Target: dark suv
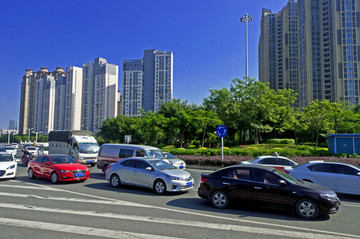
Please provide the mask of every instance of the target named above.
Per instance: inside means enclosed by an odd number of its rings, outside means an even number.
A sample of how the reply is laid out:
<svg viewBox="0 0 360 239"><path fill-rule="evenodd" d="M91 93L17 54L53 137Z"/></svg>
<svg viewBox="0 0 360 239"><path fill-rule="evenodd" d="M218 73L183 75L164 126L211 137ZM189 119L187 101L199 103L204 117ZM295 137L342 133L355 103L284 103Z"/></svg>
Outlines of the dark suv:
<svg viewBox="0 0 360 239"><path fill-rule="evenodd" d="M335 192L319 185L298 180L277 169L264 166L254 165L238 165L229 167L207 174L201 174L201 183L198 189L198 195L203 198L208 199L215 208L226 208L230 202L245 203L244 205L253 204L260 205L260 204L285 208L297 213L301 217L305 219L313 219L317 217L321 214L330 214L335 213L339 210L340 201Z"/></svg>

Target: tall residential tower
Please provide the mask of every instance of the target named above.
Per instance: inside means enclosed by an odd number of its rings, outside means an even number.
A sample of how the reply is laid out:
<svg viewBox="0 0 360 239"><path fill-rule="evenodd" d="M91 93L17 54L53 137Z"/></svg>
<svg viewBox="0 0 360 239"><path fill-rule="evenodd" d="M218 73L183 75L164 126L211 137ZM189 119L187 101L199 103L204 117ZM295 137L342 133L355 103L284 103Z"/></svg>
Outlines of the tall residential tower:
<svg viewBox="0 0 360 239"><path fill-rule="evenodd" d="M356 0L290 0L286 6L279 12L274 14L269 10L263 9L261 23L261 33L259 43L259 80L263 82L269 82L271 89L291 88L298 93L298 99L294 106L299 107L304 107L314 100L326 99L332 101L345 101L355 104L360 103L359 75L360 49L360 1Z"/></svg>
<svg viewBox="0 0 360 239"><path fill-rule="evenodd" d="M137 116L141 115L140 109L144 109L145 113L150 110L156 112L160 109L162 103L172 100L173 96L173 56L172 52L158 51L154 49L145 50L143 59L139 60L127 60L123 62L123 86L122 97L123 115L132 116Z"/></svg>

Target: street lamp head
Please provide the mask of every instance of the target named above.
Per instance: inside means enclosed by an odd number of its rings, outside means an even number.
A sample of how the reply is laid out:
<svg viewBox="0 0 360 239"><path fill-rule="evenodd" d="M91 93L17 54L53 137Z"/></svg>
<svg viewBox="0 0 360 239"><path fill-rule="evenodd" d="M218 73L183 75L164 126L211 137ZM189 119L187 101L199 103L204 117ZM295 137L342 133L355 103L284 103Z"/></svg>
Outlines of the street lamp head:
<svg viewBox="0 0 360 239"><path fill-rule="evenodd" d="M240 22L245 23L251 22L253 20L252 16L251 16L247 14L246 14L240 18Z"/></svg>

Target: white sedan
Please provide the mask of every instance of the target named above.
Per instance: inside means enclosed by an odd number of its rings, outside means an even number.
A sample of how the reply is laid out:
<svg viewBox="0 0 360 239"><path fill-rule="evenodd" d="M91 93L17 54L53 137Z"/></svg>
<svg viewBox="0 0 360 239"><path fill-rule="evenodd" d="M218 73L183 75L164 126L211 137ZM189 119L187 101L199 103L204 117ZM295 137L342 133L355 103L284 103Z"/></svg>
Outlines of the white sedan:
<svg viewBox="0 0 360 239"><path fill-rule="evenodd" d="M163 152L163 154L165 158L162 160L170 164L179 169L184 169L186 168L186 164L185 161L177 158L173 155L172 154L167 152Z"/></svg>
<svg viewBox="0 0 360 239"><path fill-rule="evenodd" d="M240 163L243 164L261 164L261 165L274 167L280 170L289 169L293 167L294 166L298 165L297 163L285 157L279 156L260 156L258 157L253 159L249 161L244 161Z"/></svg>
<svg viewBox="0 0 360 239"><path fill-rule="evenodd" d="M341 163L334 162L314 161L309 162L295 167L291 169L286 169L285 172L289 173L289 175L298 179L315 183L332 189L338 193L360 195L360 168L353 165Z"/></svg>
<svg viewBox="0 0 360 239"><path fill-rule="evenodd" d="M14 157L11 153L5 152L0 152L0 179L7 178L14 178L16 177L17 169L17 163Z"/></svg>
<svg viewBox="0 0 360 239"><path fill-rule="evenodd" d="M13 154L15 156L17 151L16 148L15 148L12 146L6 146L3 148L7 151L6 152Z"/></svg>

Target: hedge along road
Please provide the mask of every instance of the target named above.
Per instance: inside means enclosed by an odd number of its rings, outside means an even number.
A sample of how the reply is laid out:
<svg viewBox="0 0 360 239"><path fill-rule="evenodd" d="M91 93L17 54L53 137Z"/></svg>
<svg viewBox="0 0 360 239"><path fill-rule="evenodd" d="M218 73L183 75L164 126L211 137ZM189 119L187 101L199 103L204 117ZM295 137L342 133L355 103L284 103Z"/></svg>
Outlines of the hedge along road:
<svg viewBox="0 0 360 239"><path fill-rule="evenodd" d="M48 180L38 179L31 180L26 177L26 171L25 167L19 167L17 180L0 180L0 194L1 198L0 207L0 229L4 238L23 238L31 236L38 238L47 238L52 235L62 239L73 235L79 238L107 237L112 238L146 238L150 237L159 238L192 238L217 237L238 238L240 232L243 238L360 238L360 232L358 226L358 216L360 212L360 197L342 197L342 205L339 212L331 216L312 221L305 221L296 217L289 213L272 210L238 207L222 210L212 208L205 200L198 198L196 189L186 193L179 193L160 196L155 194L150 190L132 187L112 188L98 169L91 168L91 178L83 183L68 183L53 185ZM197 169L187 169L193 176L197 187L199 183L201 173L209 170Z"/></svg>

